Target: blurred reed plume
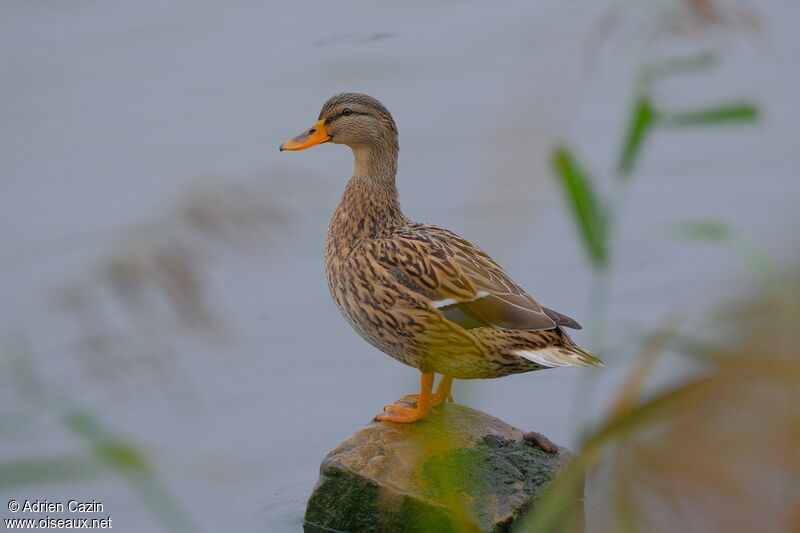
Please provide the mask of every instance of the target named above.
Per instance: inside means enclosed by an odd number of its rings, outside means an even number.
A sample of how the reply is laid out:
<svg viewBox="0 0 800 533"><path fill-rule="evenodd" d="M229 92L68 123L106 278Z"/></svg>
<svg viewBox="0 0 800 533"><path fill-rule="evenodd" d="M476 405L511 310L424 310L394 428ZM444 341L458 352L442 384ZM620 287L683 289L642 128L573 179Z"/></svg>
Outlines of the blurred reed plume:
<svg viewBox="0 0 800 533"><path fill-rule="evenodd" d="M226 183L197 186L188 191L173 213L121 239L121 243L99 267L95 273L62 289L58 304L75 322L79 335L72 350L91 373L104 368L102 378L108 378L117 370L126 373L136 368L137 359L148 366L163 358L177 356L170 348L177 331L185 330L214 344L225 340L227 323L214 306L213 284L209 282L216 262L235 255L263 254L268 246L273 245L276 229L286 227L290 215L272 194L268 185Z"/></svg>
<svg viewBox="0 0 800 533"><path fill-rule="evenodd" d="M596 50L598 43L603 43L615 34L627 37L644 38L651 45L659 39L702 40L712 32L744 33L754 34L762 31L763 23L755 7L746 0L663 0L645 1L627 0L620 2L600 18L594 32L587 42L587 50Z"/></svg>
<svg viewBox="0 0 800 533"><path fill-rule="evenodd" d="M752 8L746 2L727 0L683 0L665 21L665 27L673 31L690 34L701 31L710 27L720 27L729 29L755 31L761 28L759 18Z"/></svg>
<svg viewBox="0 0 800 533"><path fill-rule="evenodd" d="M0 460L0 490L60 483L73 484L99 478L113 478L123 481L167 531L196 531L196 525L166 486L140 444L124 436L89 408L84 407L80 391L69 384L84 382L76 377L94 377L93 392L110 397L116 383L130 382L132 377L160 380L159 392L169 395L182 384L180 359L182 355L180 332L188 333L189 341L213 347L226 339L227 324L218 306L211 279L217 263L236 256L261 255L276 244L276 230L285 230L291 216L277 199L269 182L249 184L209 184L189 190L182 202L167 216L121 238L116 250L82 278L68 283L57 295L52 321L68 339L62 346L40 348L37 336L18 334L16 343L3 351L10 387L0 387L0 396L10 400L0 403L0 440L16 434L24 438L64 440L82 442L81 450L59 454L37 454ZM17 433L21 423L29 427L27 432ZM52 338L34 329L42 338ZM141 394L138 384L132 391Z"/></svg>
<svg viewBox="0 0 800 533"><path fill-rule="evenodd" d="M265 181L250 183L209 183L193 186L171 212L135 230L119 236L104 259L81 276L66 282L55 293L52 309L41 313L40 322L14 334L4 350L11 387L0 390L0 394L16 391L22 406L49 387L48 380L74 376L79 368L107 388L112 382L108 378L129 377L132 373L143 372L158 377L167 361L176 361L179 350L173 350L176 334L182 331L214 345L225 338L226 322L215 306L214 286L209 280L219 262L235 257L263 257L278 244L275 237L278 231L286 230L290 217L289 211L279 199L272 182ZM66 365L61 376L44 376L43 371L73 360L79 365ZM44 334L43 327L54 330ZM42 338L51 345L43 345Z"/></svg>

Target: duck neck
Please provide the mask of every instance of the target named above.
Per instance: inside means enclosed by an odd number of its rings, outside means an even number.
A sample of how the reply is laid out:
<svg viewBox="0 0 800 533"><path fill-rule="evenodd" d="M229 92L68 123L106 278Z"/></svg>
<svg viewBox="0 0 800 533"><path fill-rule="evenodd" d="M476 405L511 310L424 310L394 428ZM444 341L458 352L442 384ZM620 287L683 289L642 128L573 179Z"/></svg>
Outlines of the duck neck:
<svg viewBox="0 0 800 533"><path fill-rule="evenodd" d="M352 147L354 158L354 167L353 176L365 179L372 182L377 186L388 185L394 187L397 170L397 164L399 148L396 139L388 140L378 145L357 145Z"/></svg>
<svg viewBox="0 0 800 533"><path fill-rule="evenodd" d="M333 217L329 228L328 239L329 246L352 248L360 242L388 236L396 228L407 221L400 207L399 197L395 182L398 148L396 143L378 148L362 146L353 147L355 159L354 172L346 187L341 201Z"/></svg>

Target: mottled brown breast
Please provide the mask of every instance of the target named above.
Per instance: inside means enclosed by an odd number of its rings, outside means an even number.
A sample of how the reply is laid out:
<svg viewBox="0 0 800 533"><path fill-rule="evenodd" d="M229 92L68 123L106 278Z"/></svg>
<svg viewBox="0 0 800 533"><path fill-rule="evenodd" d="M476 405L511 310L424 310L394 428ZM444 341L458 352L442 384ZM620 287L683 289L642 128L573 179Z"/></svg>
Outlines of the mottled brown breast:
<svg viewBox="0 0 800 533"><path fill-rule="evenodd" d="M446 320L430 303L428 299L407 287L381 265L374 254L374 248L369 242L340 254L326 252L326 268L330 291L335 303L351 326L369 343L391 356L411 366L427 371L456 374L454 367L482 366L485 358L484 350L473 334Z"/></svg>

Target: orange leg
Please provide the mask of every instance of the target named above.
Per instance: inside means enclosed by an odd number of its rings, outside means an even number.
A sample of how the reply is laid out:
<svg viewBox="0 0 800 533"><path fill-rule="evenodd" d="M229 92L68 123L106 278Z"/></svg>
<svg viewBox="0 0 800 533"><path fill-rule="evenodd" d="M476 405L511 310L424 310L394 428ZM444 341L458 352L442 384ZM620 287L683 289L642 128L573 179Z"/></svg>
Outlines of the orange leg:
<svg viewBox="0 0 800 533"><path fill-rule="evenodd" d="M433 407L440 405L446 401L453 402L451 391L453 378L448 376L443 376L437 388L436 392L432 395L431 404ZM407 399L418 399L419 394L407 394L398 399L396 403L400 402Z"/></svg>
<svg viewBox="0 0 800 533"><path fill-rule="evenodd" d="M446 401L453 402L451 390L452 388L453 378L449 376L442 376L442 378L437 389L433 403L434 406L442 404Z"/></svg>
<svg viewBox="0 0 800 533"><path fill-rule="evenodd" d="M421 388L415 409L404 406L394 404L388 405L383 408L389 413L376 416L376 420L400 423L409 423L418 421L425 417L431 406L432 395L431 392L434 380L434 373L422 373L421 378Z"/></svg>

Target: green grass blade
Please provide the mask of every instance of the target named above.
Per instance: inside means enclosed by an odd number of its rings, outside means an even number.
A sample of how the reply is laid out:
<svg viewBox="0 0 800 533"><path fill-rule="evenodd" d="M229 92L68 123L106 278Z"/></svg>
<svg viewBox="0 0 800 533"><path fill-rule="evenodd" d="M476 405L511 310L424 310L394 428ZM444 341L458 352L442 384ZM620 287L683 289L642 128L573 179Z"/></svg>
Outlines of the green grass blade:
<svg viewBox="0 0 800 533"><path fill-rule="evenodd" d="M664 124L671 126L695 126L714 125L738 122L753 122L759 118L759 110L754 104L747 102L720 105L692 111L671 113L664 115Z"/></svg>
<svg viewBox="0 0 800 533"><path fill-rule="evenodd" d="M564 190L570 205L572 214L580 231L585 247L595 267L604 266L607 262L606 237L606 227L604 215L593 191L591 182L584 172L580 169L575 158L566 147L558 147L554 154L554 169Z"/></svg>
<svg viewBox="0 0 800 533"><path fill-rule="evenodd" d="M645 139L658 117L648 97L644 94L639 96L634 105L625 138L625 140L618 164L618 171L620 176L626 178L631 175Z"/></svg>

